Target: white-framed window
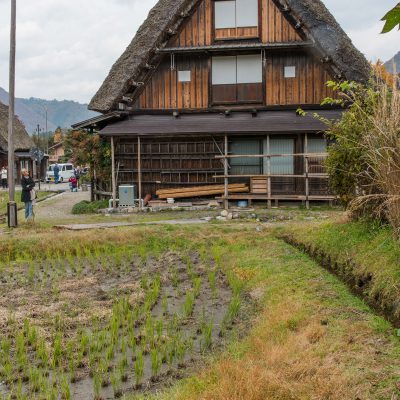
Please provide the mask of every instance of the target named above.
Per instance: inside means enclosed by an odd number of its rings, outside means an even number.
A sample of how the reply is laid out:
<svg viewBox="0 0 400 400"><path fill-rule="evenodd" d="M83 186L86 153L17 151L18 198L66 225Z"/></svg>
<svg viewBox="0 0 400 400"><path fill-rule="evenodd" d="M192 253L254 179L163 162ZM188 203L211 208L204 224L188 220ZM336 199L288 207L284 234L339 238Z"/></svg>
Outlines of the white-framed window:
<svg viewBox="0 0 400 400"><path fill-rule="evenodd" d="M258 0L217 0L214 2L215 6L215 29L222 29L237 28L248 27L258 27L258 19L259 15Z"/></svg>
<svg viewBox="0 0 400 400"><path fill-rule="evenodd" d="M287 78L296 78L296 66L285 66L284 69L284 77Z"/></svg>
<svg viewBox="0 0 400 400"><path fill-rule="evenodd" d="M181 70L183 71L178 71L178 82L191 82L191 71L189 70Z"/></svg>
<svg viewBox="0 0 400 400"><path fill-rule="evenodd" d="M262 60L260 54L254 55L224 56L212 57L212 84L215 85L240 84L255 83L262 83Z"/></svg>

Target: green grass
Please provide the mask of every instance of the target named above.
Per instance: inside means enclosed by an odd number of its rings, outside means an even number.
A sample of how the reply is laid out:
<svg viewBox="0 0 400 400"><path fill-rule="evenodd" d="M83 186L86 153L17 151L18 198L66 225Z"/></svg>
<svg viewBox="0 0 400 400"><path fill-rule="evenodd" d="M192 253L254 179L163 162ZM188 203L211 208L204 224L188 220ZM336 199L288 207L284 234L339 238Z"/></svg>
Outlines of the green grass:
<svg viewBox="0 0 400 400"><path fill-rule="evenodd" d="M292 236L297 243L304 245L313 253L322 252L330 257L332 265L339 264L339 274L346 278L363 283L361 289L366 297L373 301L384 310L393 314L395 318L400 318L400 242L396 240L390 227L363 222L355 222L343 223L333 221L317 225L294 225L286 227L281 231Z"/></svg>
<svg viewBox="0 0 400 400"><path fill-rule="evenodd" d="M233 400L354 399L360 396L364 399L384 400L399 397L400 341L393 326L377 315L361 300L351 294L346 285L304 254L276 237L276 230L257 231L253 222L249 224L139 227L100 231L79 232L37 231L36 235L7 236L0 244L0 253L7 256L0 266L6 270L10 260L36 261L45 258L63 259L84 254L117 258L128 250L144 260L149 256L156 256L166 251L190 252L197 250L205 261L213 259L217 268L221 268L238 288L244 286L246 293L258 304L258 314L242 326L242 335L231 341L225 352L211 356L208 365L200 372L162 393L143 396L126 395L125 399L188 400ZM287 224L278 233L288 232L305 241L321 246L347 260L350 256L370 263L376 274L380 273L381 284L389 275L396 286L399 281L393 272L399 252L389 230L357 224L340 225L331 221L307 226L303 224ZM204 346L208 346L210 336L205 324L202 333ZM236 315L239 298L235 298L229 309L230 315ZM135 364L140 379L140 358ZM100 385L96 371L94 386ZM18 270L13 270L13 276L18 278ZM158 361L154 353L154 370ZM134 351L140 356L141 347ZM114 383L119 386L118 376Z"/></svg>
<svg viewBox="0 0 400 400"><path fill-rule="evenodd" d="M0 215L3 215L7 213L7 204L9 200L8 192L4 191L0 191ZM21 202L21 192L17 191L15 197L15 198L17 202L18 208L24 207L24 203ZM52 192L41 191L37 191L38 200L42 199L48 196Z"/></svg>

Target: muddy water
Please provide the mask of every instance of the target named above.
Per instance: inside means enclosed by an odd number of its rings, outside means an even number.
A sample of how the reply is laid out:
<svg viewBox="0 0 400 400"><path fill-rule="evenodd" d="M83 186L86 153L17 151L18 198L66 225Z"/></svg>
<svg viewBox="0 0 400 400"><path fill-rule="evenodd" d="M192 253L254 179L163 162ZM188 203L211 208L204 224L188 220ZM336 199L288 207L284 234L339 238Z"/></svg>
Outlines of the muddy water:
<svg viewBox="0 0 400 400"><path fill-rule="evenodd" d="M51 348L51 339L55 328L54 324L57 316L62 316L64 338L74 338L81 327L90 333L92 329L92 318L95 314L100 321L100 328L107 326L114 300L122 297L129 298L130 305L141 304L144 292L141 288L144 277L150 281L159 275L161 284L161 292L151 311L154 321L163 319L164 325L163 335L168 340L167 326L170 321L178 319L179 323L177 329L184 340L191 337L191 348L180 363L175 359L171 366L163 363L157 379L152 379L151 357L148 353L144 357L144 368L143 385L139 388L135 388L134 354L129 347L126 353L128 364L126 370L127 380L120 385L121 393L128 393L159 390L194 371L204 357L202 342L203 338L200 327L202 322L213 321L212 338L212 347L208 352L217 350L223 343L219 335L223 319L226 315L232 294L225 278L221 272L217 272L217 289L213 294L207 274L215 266L211 259L208 266L203 265L198 254L192 254L189 260L173 253L168 253L157 259L151 257L144 263L137 258L123 260L123 264L119 265L110 257L102 260L87 260L83 259L60 261L40 267L29 283L25 278L29 266L23 267L17 273L7 276L4 282L0 283L0 333L15 338L13 330L21 327L23 319L28 318ZM72 398L78 400L94 399L93 381L89 374L88 358L84 357L82 368L77 371L78 381L70 384ZM201 290L195 301L192 316L183 319L183 309L186 296L193 288L193 277L202 278ZM123 357L120 348L121 341L126 339L126 333L122 333L111 365L118 366ZM113 387L109 383L101 390L101 399L115 399ZM28 381L23 387L23 391L29 399L48 398L40 393L32 393ZM6 317L10 308L14 311L17 322L14 328L10 327ZM143 337L144 322L135 326L134 333L137 338ZM11 389L0 384L0 397L8 398ZM29 358L33 367L37 361L33 351L29 350ZM164 314L163 298L167 298L168 312ZM67 361L64 360L65 373L68 377ZM51 382L54 376L51 372L46 381ZM48 365L43 372L51 370ZM10 354L13 361L14 349ZM57 372L58 388L60 379Z"/></svg>

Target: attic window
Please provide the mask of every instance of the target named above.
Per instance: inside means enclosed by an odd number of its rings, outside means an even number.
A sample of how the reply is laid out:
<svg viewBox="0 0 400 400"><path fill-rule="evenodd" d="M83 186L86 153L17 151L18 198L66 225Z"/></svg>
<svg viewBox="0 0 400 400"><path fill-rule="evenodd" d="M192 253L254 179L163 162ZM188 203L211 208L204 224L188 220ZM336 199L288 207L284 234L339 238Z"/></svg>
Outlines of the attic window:
<svg viewBox="0 0 400 400"><path fill-rule="evenodd" d="M214 14L215 18L214 22L215 30L215 39L224 39L224 40L237 38L258 37L259 13L259 0L215 0L214 5Z"/></svg>
<svg viewBox="0 0 400 400"><path fill-rule="evenodd" d="M178 81L183 83L186 82L191 82L191 71L189 70L186 70L182 71L178 71Z"/></svg>
<svg viewBox="0 0 400 400"><path fill-rule="evenodd" d="M284 69L284 77L287 78L296 78L296 67L294 66L285 66Z"/></svg>

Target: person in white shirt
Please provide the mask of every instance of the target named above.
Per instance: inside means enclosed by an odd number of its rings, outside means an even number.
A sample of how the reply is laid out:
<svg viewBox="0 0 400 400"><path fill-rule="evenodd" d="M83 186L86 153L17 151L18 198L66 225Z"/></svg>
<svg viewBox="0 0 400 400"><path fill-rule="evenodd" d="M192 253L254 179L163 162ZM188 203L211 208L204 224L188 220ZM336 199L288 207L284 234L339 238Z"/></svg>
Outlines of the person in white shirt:
<svg viewBox="0 0 400 400"><path fill-rule="evenodd" d="M3 189L7 189L8 185L8 172L6 167L4 166L3 166L0 172L1 184L1 185Z"/></svg>

